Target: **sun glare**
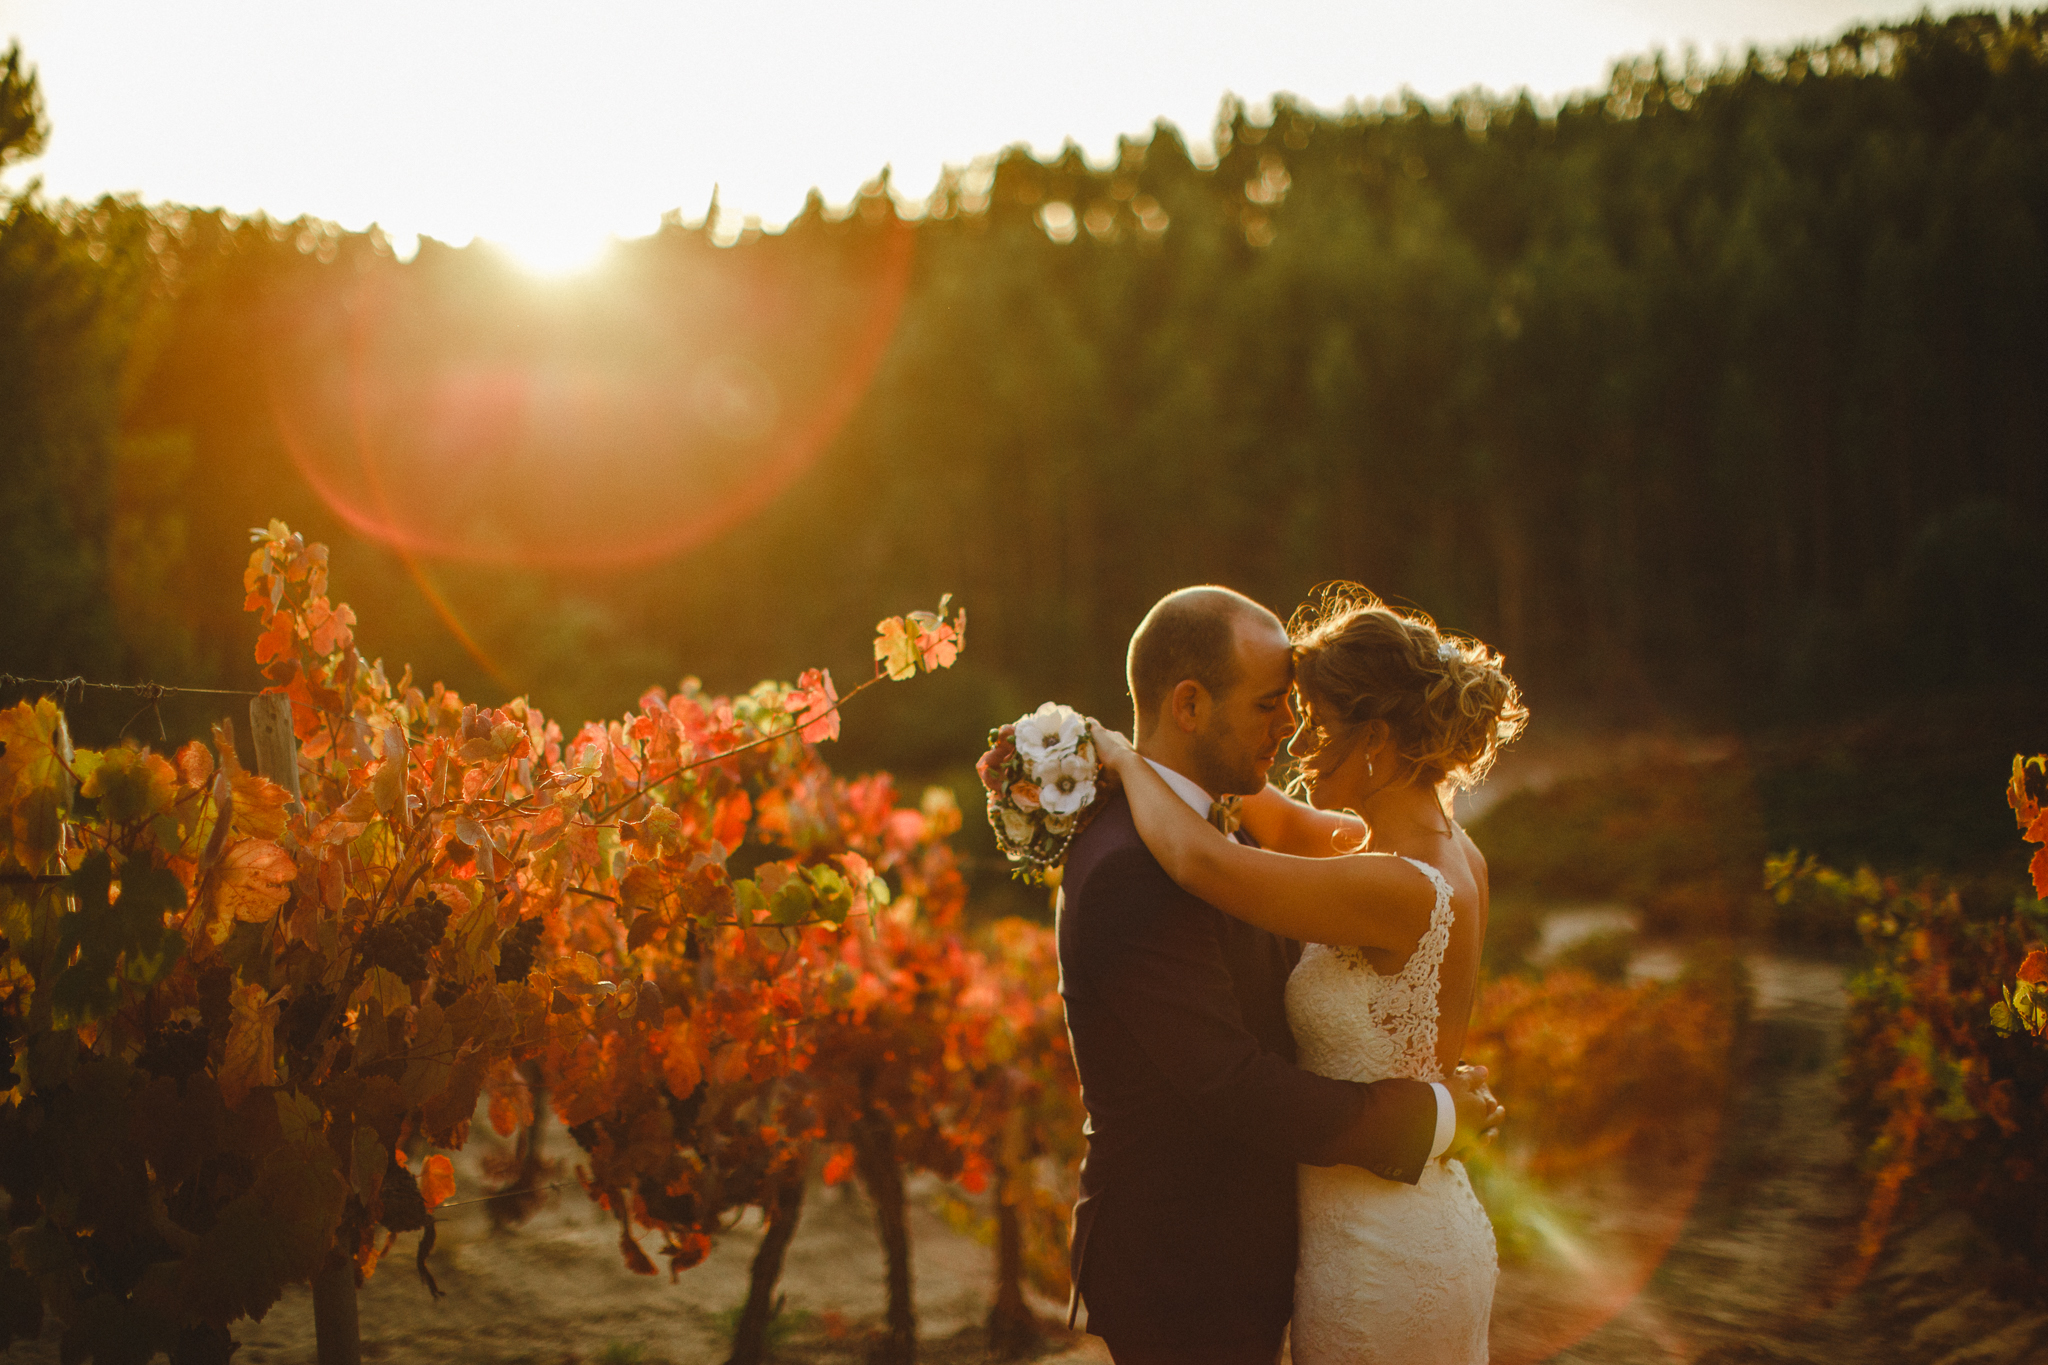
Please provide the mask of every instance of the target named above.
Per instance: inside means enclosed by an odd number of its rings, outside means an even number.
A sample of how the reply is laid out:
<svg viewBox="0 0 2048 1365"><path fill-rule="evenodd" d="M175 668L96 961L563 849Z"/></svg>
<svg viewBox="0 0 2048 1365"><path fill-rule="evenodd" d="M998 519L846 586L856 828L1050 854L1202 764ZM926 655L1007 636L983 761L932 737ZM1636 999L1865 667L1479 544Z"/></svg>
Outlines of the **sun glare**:
<svg viewBox="0 0 2048 1365"><path fill-rule="evenodd" d="M559 279L588 272L599 264L611 246L614 237L583 223L558 223L535 222L510 230L491 234L485 239L504 251L524 270L542 278Z"/></svg>

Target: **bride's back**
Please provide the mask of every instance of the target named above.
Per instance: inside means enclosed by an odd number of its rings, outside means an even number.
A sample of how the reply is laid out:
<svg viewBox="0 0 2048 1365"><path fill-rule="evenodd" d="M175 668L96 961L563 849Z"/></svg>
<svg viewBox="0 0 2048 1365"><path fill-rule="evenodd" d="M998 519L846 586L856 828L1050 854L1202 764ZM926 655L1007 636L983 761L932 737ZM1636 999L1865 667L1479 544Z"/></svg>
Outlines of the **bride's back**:
<svg viewBox="0 0 2048 1365"><path fill-rule="evenodd" d="M1428 976L1433 1064L1449 1075L1459 1060L1474 1000L1488 911L1486 862L1470 838L1450 819L1444 795L1451 785L1469 787L1484 777L1500 748L1520 733L1528 715L1501 656L1478 641L1446 634L1421 612L1392 608L1357 584L1330 584L1300 610L1290 624L1297 686L1305 706L1304 729L1315 742L1311 752L1296 751L1323 807L1353 809L1366 824L1366 850L1397 855L1425 869L1446 888L1448 923L1422 935L1423 945L1442 932ZM1343 950L1339 960L1364 968L1385 983L1406 978L1411 954L1378 948ZM1339 789L1326 800L1323 783Z"/></svg>
<svg viewBox="0 0 2048 1365"><path fill-rule="evenodd" d="M1445 1011L1445 977L1467 978L1466 963L1447 964L1454 941L1477 936L1456 933L1460 919L1453 883L1440 869L1416 857L1399 855L1431 880L1436 897L1427 929L1398 966L1372 950L1308 944L1287 985L1287 1012L1303 1067L1321 1073L1361 1082L1401 1077L1430 1081L1442 1081L1454 1067L1465 1027L1455 1008ZM1468 1014L1471 988L1467 979L1460 991Z"/></svg>

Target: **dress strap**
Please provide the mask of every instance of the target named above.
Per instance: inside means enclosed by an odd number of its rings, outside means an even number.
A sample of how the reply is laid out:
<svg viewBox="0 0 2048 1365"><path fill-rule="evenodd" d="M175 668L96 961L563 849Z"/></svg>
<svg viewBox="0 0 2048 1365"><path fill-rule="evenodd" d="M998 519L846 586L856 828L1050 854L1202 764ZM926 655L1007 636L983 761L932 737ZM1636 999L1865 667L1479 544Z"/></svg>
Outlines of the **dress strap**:
<svg viewBox="0 0 2048 1365"><path fill-rule="evenodd" d="M1412 975L1425 978L1433 998L1437 987L1441 965L1449 944L1451 923L1453 918L1451 888L1447 878L1438 868L1424 861L1404 855L1397 855L1425 874L1434 886L1436 896L1428 928L1420 939L1401 973L1403 977Z"/></svg>
<svg viewBox="0 0 2048 1365"><path fill-rule="evenodd" d="M1432 883L1436 891L1436 904L1431 918L1434 924L1436 915L1444 913L1448 908L1453 894L1447 878L1438 868L1428 862L1405 855L1396 855L1424 873Z"/></svg>

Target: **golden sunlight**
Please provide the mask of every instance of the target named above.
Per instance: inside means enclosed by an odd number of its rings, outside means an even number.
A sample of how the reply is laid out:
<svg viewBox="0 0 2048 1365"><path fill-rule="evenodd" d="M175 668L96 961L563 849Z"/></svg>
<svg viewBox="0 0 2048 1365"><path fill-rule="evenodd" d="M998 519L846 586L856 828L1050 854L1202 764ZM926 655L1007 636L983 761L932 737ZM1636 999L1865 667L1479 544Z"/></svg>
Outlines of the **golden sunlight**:
<svg viewBox="0 0 2048 1365"><path fill-rule="evenodd" d="M1164 116L1202 146L1226 90L1258 102L1281 90L1325 109L1407 88L1436 99L1473 86L1531 88L1540 98L1604 83L1613 56L1656 46L1728 57L1752 43L1821 33L1852 17L1919 8L1902 0L1693 0L1656 6L1599 0L1470 0L1425 8L1384 0L1285 0L1248 30L1231 0L1193 0L1162 25L1151 7L1124 0L1044 0L964 8L923 0L854 7L801 0L789 10L631 1L579 8L535 0L453 0L429 6L370 0L345 10L227 0L194 9L116 0L89 6L53 0L0 0L0 41L17 36L42 72L58 136L33 168L49 195L89 200L109 191L289 219L305 212L354 230L376 220L401 242L415 232L456 244L482 235L549 276L591 264L607 235L641 237L670 209L697 218L715 183L732 221L788 222L816 185L828 204L844 205L887 163L900 193L922 196L942 172L1018 141L1050 156L1070 137L1099 158ZM589 226L529 225L530 216L557 211ZM274 117L280 107L352 116Z"/></svg>
<svg viewBox="0 0 2048 1365"><path fill-rule="evenodd" d="M615 239L612 234L575 220L542 219L508 225L509 231L501 230L488 240L529 274L551 280L582 274L599 266Z"/></svg>

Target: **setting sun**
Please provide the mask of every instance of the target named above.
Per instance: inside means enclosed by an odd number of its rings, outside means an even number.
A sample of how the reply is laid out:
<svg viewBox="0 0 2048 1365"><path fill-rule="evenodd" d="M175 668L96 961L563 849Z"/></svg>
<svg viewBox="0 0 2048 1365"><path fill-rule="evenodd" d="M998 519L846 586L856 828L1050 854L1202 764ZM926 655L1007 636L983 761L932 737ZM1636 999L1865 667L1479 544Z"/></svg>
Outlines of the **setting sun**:
<svg viewBox="0 0 2048 1365"><path fill-rule="evenodd" d="M519 224L511 233L492 240L489 244L503 251L525 270L541 278L562 278L581 274L594 268L602 262L613 241L610 234L583 223L555 220Z"/></svg>

